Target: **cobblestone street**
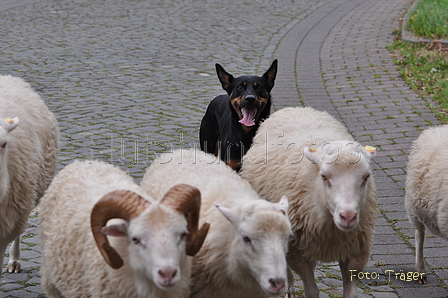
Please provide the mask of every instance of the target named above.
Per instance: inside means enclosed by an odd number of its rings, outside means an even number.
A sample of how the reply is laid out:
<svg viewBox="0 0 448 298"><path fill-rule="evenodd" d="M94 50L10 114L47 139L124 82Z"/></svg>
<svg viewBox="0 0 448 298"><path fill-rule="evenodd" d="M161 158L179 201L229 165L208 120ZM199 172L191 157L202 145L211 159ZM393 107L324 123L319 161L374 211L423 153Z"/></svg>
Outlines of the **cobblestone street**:
<svg viewBox="0 0 448 298"><path fill-rule="evenodd" d="M400 77L386 47L393 39L391 33L411 4L411 0L257 0L253 1L183 0L126 0L75 0L71 1L41 0L0 0L0 74L9 74L23 78L34 87L58 119L61 135L59 170L76 159L99 159L119 166L139 181L156 154L178 148L197 147L200 121L210 100L224 92L215 73L215 63L219 63L233 75L253 74L262 75L274 59L279 59L279 69L273 93L274 110L289 106L310 106L327 111L345 124L358 142L379 148L373 167L379 193L380 212L377 220L375 242L366 272L373 272L378 279L368 281L367 276L358 283L359 297L395 298L448 297L448 246L445 240L429 236L426 240L425 256L428 264L428 285L421 286L414 282L403 281L394 273L414 271L414 232L404 210L404 187L407 159L411 144L425 127L439 124L424 101L406 86ZM22 239L22 271L16 275L3 272L0 282L0 297L24 298L47 297L40 286L40 253L37 210L30 216L29 225ZM322 298L342 294L342 278L337 264L320 264L315 273ZM302 281L297 277L297 292L303 294Z"/></svg>

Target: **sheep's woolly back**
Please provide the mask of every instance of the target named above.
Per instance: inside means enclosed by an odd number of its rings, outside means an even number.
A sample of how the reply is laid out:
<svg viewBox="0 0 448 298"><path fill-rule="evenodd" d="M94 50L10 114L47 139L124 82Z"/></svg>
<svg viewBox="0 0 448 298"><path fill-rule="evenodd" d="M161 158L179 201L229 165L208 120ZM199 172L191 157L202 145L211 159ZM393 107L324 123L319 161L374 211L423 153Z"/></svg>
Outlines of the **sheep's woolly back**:
<svg viewBox="0 0 448 298"><path fill-rule="evenodd" d="M30 85L21 79L10 76L0 76L0 118L7 118L20 117L19 125L8 134L7 155L5 157L7 168L0 168L0 185L9 187L0 198L0 242L9 243L21 234L25 229L29 214L50 183L56 169L59 137L59 132L56 119L46 106L38 94L33 91Z"/></svg>
<svg viewBox="0 0 448 298"><path fill-rule="evenodd" d="M352 136L348 133L345 127L326 112L321 112L309 107L303 108L285 108L275 112L270 117L274 116L274 120L270 120L267 125L265 124L258 129L255 139L258 143L263 141L266 136L275 136L275 139L270 139L270 141L275 142L289 141L294 142L303 142L311 140L321 141L346 140L353 140Z"/></svg>
<svg viewBox="0 0 448 298"><path fill-rule="evenodd" d="M235 171L233 171L220 160L210 155L198 150L178 150L171 153L166 153L160 156L148 169L143 180L142 178L141 187L150 193L153 197L160 197L174 184L184 183L200 188L202 198L214 198L209 200L203 199L201 205L201 210L211 210L215 211L214 203L219 202L226 205L226 201L232 204L231 200L239 200L240 197L244 201L259 200L259 197L247 181L242 180ZM224 178L217 180L213 178L218 176ZM201 218L201 222L204 222L205 218Z"/></svg>
<svg viewBox="0 0 448 298"><path fill-rule="evenodd" d="M268 297L259 285L259 281L255 280L248 268L240 266L248 260L242 261L238 259L243 257L232 250L231 246L239 237L235 229L214 205L216 203L221 206L235 210L242 217L249 216L266 219L265 226L260 225L255 233L276 233L278 237L288 239L290 231L289 221L270 203L260 198L247 181L241 179L237 173L217 158L198 150L182 150L166 153L155 160L142 179L141 186L153 196L158 197L173 185L179 183L185 183L196 187L200 190L202 199L200 225L206 222L210 222L210 229L202 247L193 260L191 297L199 298L206 297L241 297L252 298ZM276 203L281 196L272 198Z"/></svg>
<svg viewBox="0 0 448 298"><path fill-rule="evenodd" d="M448 125L443 125L425 130L414 143L409 158L407 171L406 190L406 196L405 203L407 212L410 217L415 217L418 221L422 223L434 234L448 239L448 199L446 199L448 191L448 160L446 156L446 151L448 147Z"/></svg>
<svg viewBox="0 0 448 298"><path fill-rule="evenodd" d="M333 222L333 217L328 210L322 189L317 187L316 180L319 175L319 167L308 160L304 155L304 147L318 148L331 141L343 140L354 143L353 139L343 125L326 112L321 112L308 107L304 108L285 108L274 113L261 125L254 139L253 145L244 158L241 176L249 182L262 198L268 200L284 195L290 200L289 214L293 231L295 235L290 244L290 256L300 255L308 261L320 261L327 262L345 260L349 255L367 261L372 243L373 233L377 210L377 194L372 176L368 180L367 200L361 210L359 225L351 232L340 231ZM339 158L333 165L348 167L344 160L349 160L353 155L345 155L341 150Z"/></svg>
<svg viewBox="0 0 448 298"><path fill-rule="evenodd" d="M188 272L172 291L163 291L157 288L153 283L147 282L143 285L137 282L133 271L127 261L127 242L126 237L111 237L111 244L125 261L123 266L119 269L113 269L107 265L100 253L91 232L90 221L90 214L96 202L109 192L120 189L133 191L147 199L146 192L136 185L131 177L117 167L98 161L75 161L60 172L54 179L41 202L41 210L39 216L40 236L42 248L42 260L41 271L43 287L51 297L60 297L56 294L61 292L64 297L118 297L122 298L137 297L152 297L162 298L187 296L190 268L182 268L182 271ZM139 290L147 294L143 296L137 294Z"/></svg>

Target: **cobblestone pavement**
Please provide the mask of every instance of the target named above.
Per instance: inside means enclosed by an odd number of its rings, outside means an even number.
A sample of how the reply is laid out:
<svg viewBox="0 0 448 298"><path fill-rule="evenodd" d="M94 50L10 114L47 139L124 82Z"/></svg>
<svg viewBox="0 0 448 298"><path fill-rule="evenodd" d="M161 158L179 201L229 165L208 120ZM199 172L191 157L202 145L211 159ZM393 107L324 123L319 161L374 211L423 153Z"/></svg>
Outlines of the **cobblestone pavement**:
<svg viewBox="0 0 448 298"><path fill-rule="evenodd" d="M208 103L215 95L223 93L214 70L214 63L220 63L232 74L262 74L275 57L279 59L279 72L273 92L275 109L290 106L312 106L329 112L345 123L357 141L379 147L374 166L381 212L378 217L371 260L366 271L379 279L368 280L366 275L358 284L359 297L447 297L447 241L429 236L426 240L425 256L430 269L427 287L401 280L398 273L414 271L414 236L412 227L406 219L403 203L406 162L411 143L425 127L438 123L422 99L418 98L402 81L385 46L393 40L391 33L410 4L411 0L304 0L206 1L188 0L141 1L95 0L54 1L50 0L0 0L0 73L22 77L37 90L58 118L62 137L59 170L75 159L94 158L110 162L129 172L138 183L155 154L175 148L197 146L198 126ZM46 297L40 286L39 269L40 260L37 213L33 213L22 241L23 271L17 274L3 273L0 282L0 297ZM341 294L341 276L336 264L322 264L315 270L322 298ZM304 291L297 279L299 294Z"/></svg>

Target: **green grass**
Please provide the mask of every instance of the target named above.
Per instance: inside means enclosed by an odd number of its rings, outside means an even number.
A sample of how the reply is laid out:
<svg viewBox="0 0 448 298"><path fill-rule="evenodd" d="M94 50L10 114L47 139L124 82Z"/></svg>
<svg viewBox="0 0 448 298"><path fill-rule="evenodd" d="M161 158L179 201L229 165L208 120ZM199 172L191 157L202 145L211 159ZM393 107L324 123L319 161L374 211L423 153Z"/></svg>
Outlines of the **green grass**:
<svg viewBox="0 0 448 298"><path fill-rule="evenodd" d="M408 23L406 24L406 28L412 32L417 36L432 39L448 39L448 0L420 0L415 9L410 15Z"/></svg>
<svg viewBox="0 0 448 298"><path fill-rule="evenodd" d="M394 53L396 58L394 61L398 66L401 75L411 88L425 98L429 97L439 104L439 107L433 107L430 103L429 105L439 117L443 123L448 123L448 50L445 48L433 49L433 45L405 43L398 39L388 48Z"/></svg>

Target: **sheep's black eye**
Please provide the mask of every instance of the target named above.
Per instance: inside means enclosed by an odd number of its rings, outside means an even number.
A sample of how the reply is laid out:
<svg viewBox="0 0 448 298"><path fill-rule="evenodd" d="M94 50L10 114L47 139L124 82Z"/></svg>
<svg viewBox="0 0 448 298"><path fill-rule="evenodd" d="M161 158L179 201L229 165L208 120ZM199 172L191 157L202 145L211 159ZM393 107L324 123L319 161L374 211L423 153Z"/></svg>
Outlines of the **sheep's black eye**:
<svg viewBox="0 0 448 298"><path fill-rule="evenodd" d="M6 142L0 147L5 148L6 148L7 144L7 142Z"/></svg>
<svg viewBox="0 0 448 298"><path fill-rule="evenodd" d="M370 176L370 174L369 174L365 176L363 180L362 185L364 185L367 181Z"/></svg>
<svg viewBox="0 0 448 298"><path fill-rule="evenodd" d="M185 232L181 234L181 239L185 239L187 235L187 233Z"/></svg>
<svg viewBox="0 0 448 298"><path fill-rule="evenodd" d="M249 237L245 236L244 238L243 236L243 241L247 243L250 243L251 241Z"/></svg>
<svg viewBox="0 0 448 298"><path fill-rule="evenodd" d="M322 180L325 185L330 188L331 188L331 184L329 179L325 175L321 174Z"/></svg>
<svg viewBox="0 0 448 298"><path fill-rule="evenodd" d="M133 239L132 237L132 241L136 244L140 244L140 240L138 238L134 237Z"/></svg>

